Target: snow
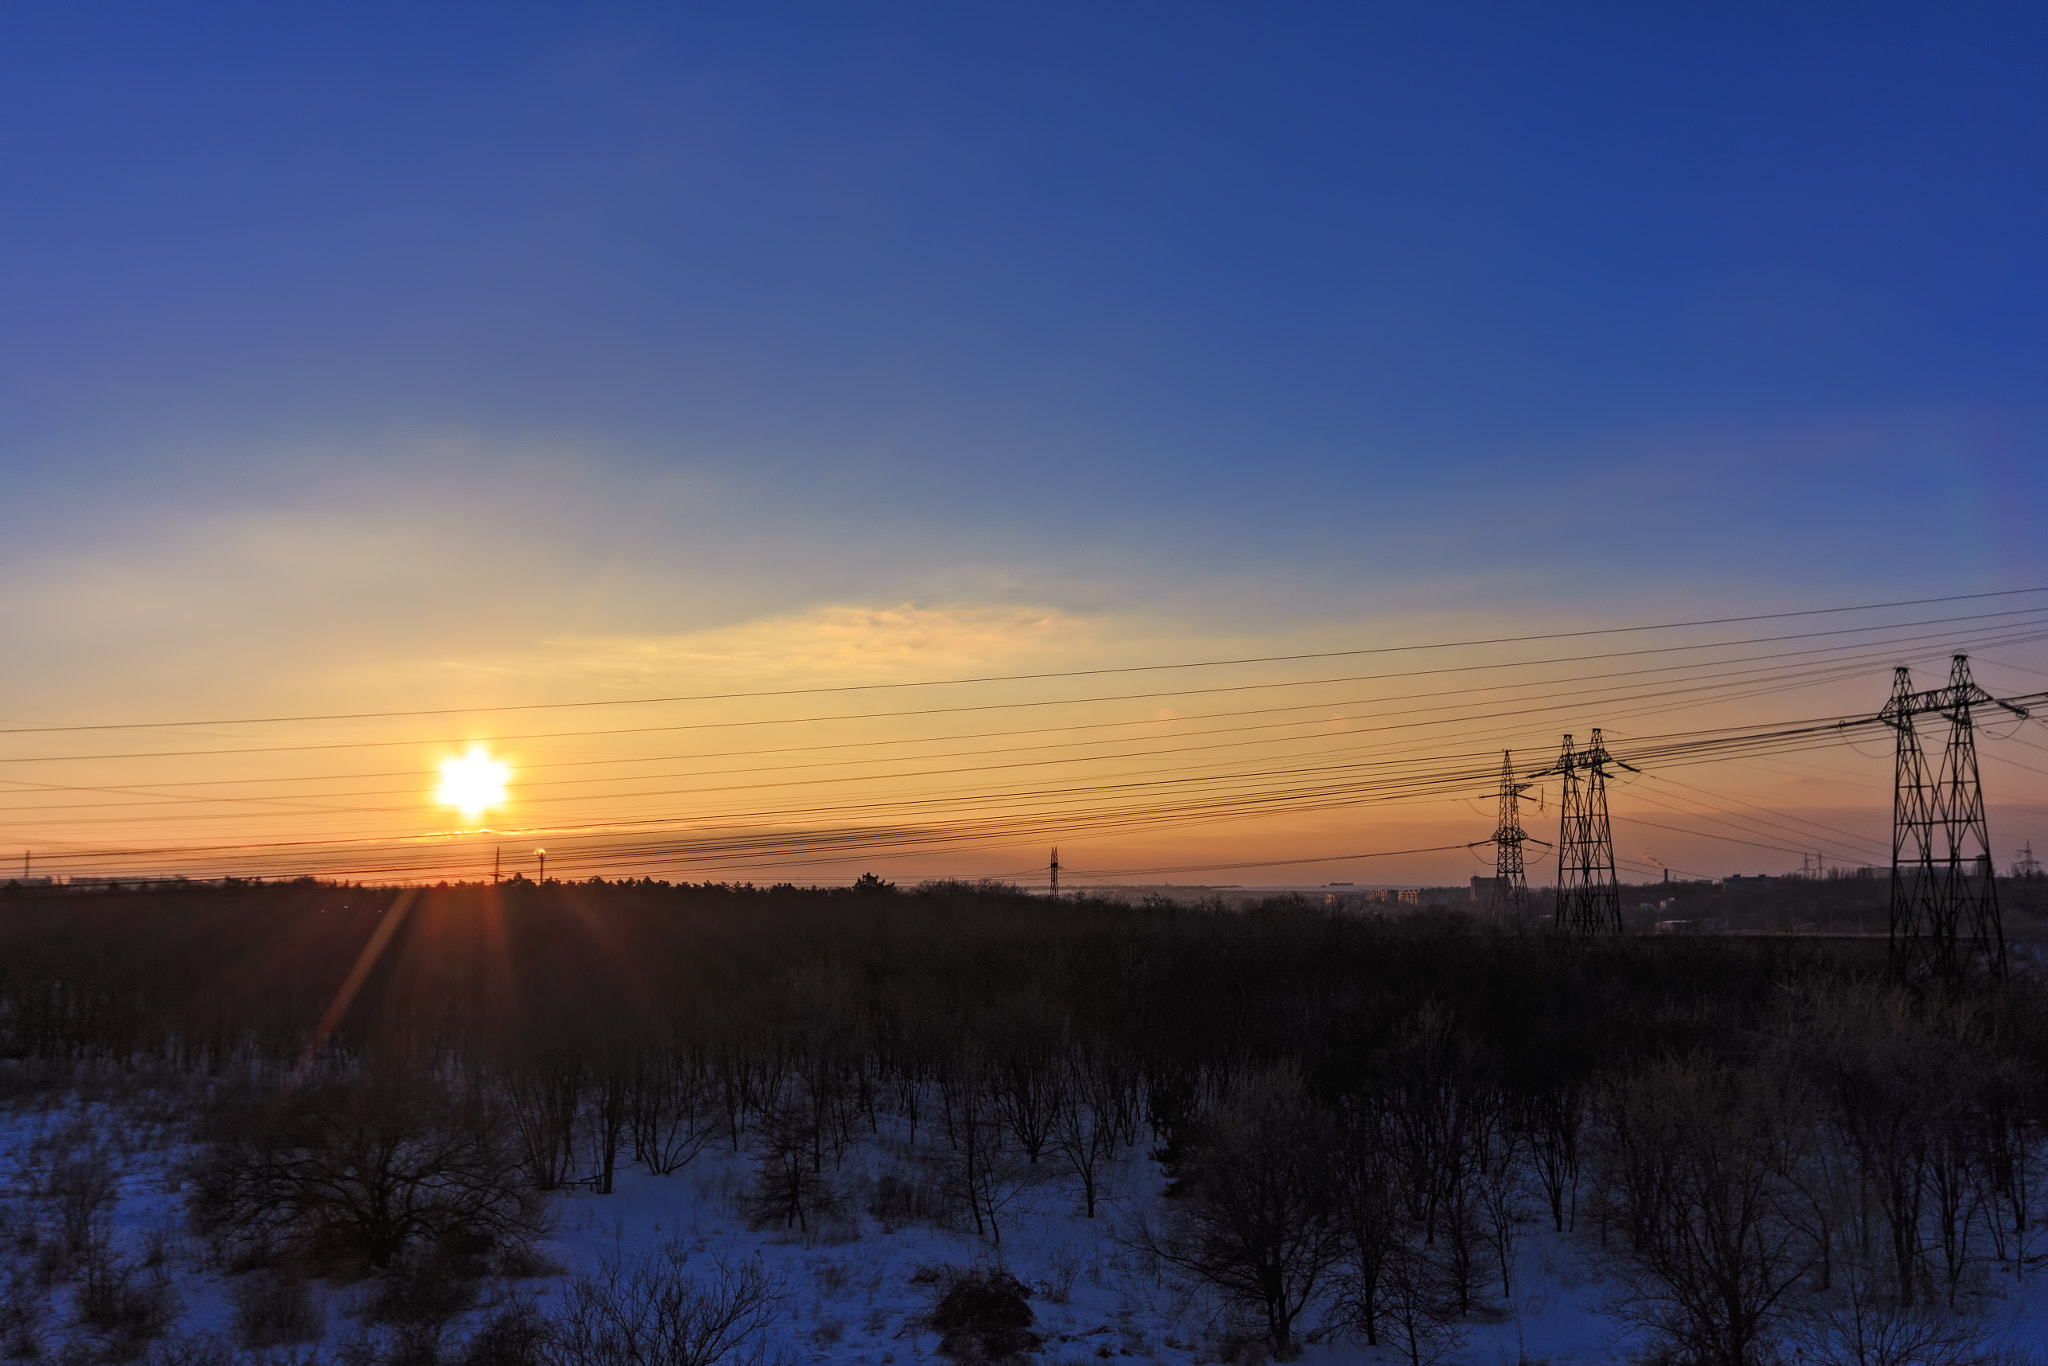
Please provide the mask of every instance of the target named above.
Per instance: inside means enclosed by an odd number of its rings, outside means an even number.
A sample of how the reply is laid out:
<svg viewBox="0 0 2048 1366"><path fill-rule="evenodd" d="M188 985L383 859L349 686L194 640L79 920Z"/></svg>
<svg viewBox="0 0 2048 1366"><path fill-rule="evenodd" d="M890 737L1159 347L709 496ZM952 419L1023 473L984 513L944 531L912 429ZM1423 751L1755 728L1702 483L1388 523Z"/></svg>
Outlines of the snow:
<svg viewBox="0 0 2048 1366"><path fill-rule="evenodd" d="M920 1267L1000 1262L1033 1286L1046 1366L1082 1366L1105 1357L1169 1366L1216 1360L1224 1310L1200 1290L1180 1283L1121 1236L1134 1219L1157 1214L1163 1180L1153 1162L1131 1153L1115 1168L1095 1219L1087 1218L1050 1157L1024 1192L997 1242L918 1223L892 1228L857 1209L874 1179L907 1159L905 1146L883 1137L853 1151L835 1177L845 1209L804 1231L750 1228L740 1207L754 1168L747 1155L717 1144L666 1178L622 1167L614 1194L567 1193L554 1202L554 1228L541 1250L561 1271L495 1287L495 1299L517 1292L546 1306L571 1276L609 1257L632 1257L676 1240L696 1258L759 1259L787 1288L775 1346L784 1361L889 1366L934 1358L938 1339L917 1324L934 1297ZM155 1244L181 1307L173 1335L232 1337L234 1283L185 1224L186 1191L177 1171L190 1152L177 1099L145 1095L18 1106L0 1112L0 1258L14 1295L41 1294L43 1353L61 1356L65 1342L90 1343L93 1334L75 1324L69 1284L37 1290L24 1232L34 1222L49 1236L55 1215L38 1195L56 1161L97 1148L106 1152L116 1183L106 1223L116 1250L138 1264ZM1608 1362L1626 1355L1620 1327L1603 1309L1614 1293L1586 1236L1559 1235L1532 1221L1520 1241L1515 1298L1464 1323L1465 1343L1448 1359L1465 1362ZM2015 1344L2048 1343L2048 1301L2028 1283L1993 1310L2001 1333ZM316 1287L326 1316L325 1352L366 1332L359 1316L369 1285ZM1392 1349L1327 1338L1310 1344L1303 1361L1321 1366L1399 1360Z"/></svg>

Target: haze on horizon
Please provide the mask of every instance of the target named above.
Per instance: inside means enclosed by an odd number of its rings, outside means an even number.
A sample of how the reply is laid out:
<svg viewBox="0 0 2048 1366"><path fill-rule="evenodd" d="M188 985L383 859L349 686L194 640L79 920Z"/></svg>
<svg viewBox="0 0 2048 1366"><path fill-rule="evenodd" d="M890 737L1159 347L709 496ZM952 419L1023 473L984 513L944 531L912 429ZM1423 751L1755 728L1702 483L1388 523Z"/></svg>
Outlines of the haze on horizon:
<svg viewBox="0 0 2048 1366"><path fill-rule="evenodd" d="M656 7L154 8L13 8L0 17L0 441L11 513L0 549L0 622L11 660L0 724L0 844L57 871L472 876L545 844L552 872L809 880L1036 874L1051 843L1075 870L1224 881L1462 882L1493 819L1485 788L1398 792L1387 776L1551 758L1562 731L1642 736L1874 711L1900 661L1931 685L1959 647L2000 694L2046 687L2047 540L2040 531L2048 288L2044 18L2036 8L1522 7L763 7L683 14ZM1861 740L1801 756L1651 774L1613 797L1624 876L1797 869L1803 850L1875 863L1888 836L1889 754ZM1985 780L1999 860L2048 840L2048 737L2033 723L1987 727ZM475 748L510 769L504 803L477 816L436 800L444 763ZM1940 598L1946 603L1601 637L1523 638ZM1239 658L1272 662L1106 676L1080 673ZM680 697L693 701L509 712L492 708ZM1274 658L1501 639L1383 656ZM1351 862L1322 855L1428 848L1409 858Z"/></svg>

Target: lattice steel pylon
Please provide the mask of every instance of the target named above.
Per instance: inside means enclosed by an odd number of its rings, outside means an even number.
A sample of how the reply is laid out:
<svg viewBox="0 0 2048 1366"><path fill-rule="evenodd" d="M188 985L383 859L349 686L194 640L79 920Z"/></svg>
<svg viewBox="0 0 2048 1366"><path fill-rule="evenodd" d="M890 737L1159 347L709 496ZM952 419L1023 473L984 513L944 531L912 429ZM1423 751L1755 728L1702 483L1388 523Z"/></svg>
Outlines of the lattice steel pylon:
<svg viewBox="0 0 2048 1366"><path fill-rule="evenodd" d="M1894 729L1896 740L1893 854L1890 919L1890 955L1893 974L1907 981L1925 976L1953 981L1980 967L1994 978L2005 975L2006 959L1975 740L1973 707L1992 703L2025 718L2026 710L1985 692L1971 677L1966 655L1954 655L1947 686L1925 693L1913 692L1907 668L1895 669L1893 693L1879 715ZM1949 723L1949 736L1937 768L1931 773L1914 722L1922 714L1943 716Z"/></svg>
<svg viewBox="0 0 2048 1366"><path fill-rule="evenodd" d="M1903 978L1913 975L1917 967L1941 971L1935 965L1952 963L1953 925L1947 927L1947 942L1943 942L1941 919L1935 908L1931 826L1932 792L1915 722L1920 700L1913 690L1908 667L1895 667L1892 693L1879 715L1895 732L1894 814L1889 914L1890 965L1894 975Z"/></svg>
<svg viewBox="0 0 2048 1366"><path fill-rule="evenodd" d="M1529 901L1522 846L1528 838L1520 823L1518 801L1527 784L1517 784L1514 774L1511 751L1504 751L1499 796L1499 822L1491 840L1496 850L1496 872L1489 899L1488 911L1495 922L1520 924L1526 915Z"/></svg>
<svg viewBox="0 0 2048 1366"><path fill-rule="evenodd" d="M1559 929L1581 934L1620 933L1622 924L1606 796L1607 764L1628 768L1605 751L1601 730L1595 727L1589 747L1575 752L1572 735L1565 735L1558 768L1562 784L1555 923Z"/></svg>

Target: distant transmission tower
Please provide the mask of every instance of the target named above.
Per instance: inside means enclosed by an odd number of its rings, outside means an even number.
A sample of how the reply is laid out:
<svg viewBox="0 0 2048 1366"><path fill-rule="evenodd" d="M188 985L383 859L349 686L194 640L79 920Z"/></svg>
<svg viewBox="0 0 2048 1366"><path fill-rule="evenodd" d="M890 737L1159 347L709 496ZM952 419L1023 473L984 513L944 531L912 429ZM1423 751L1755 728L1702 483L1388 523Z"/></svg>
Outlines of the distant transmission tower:
<svg viewBox="0 0 2048 1366"><path fill-rule="evenodd" d="M1527 785L1516 783L1510 751L1504 751L1499 797L1498 826L1492 838L1496 851L1496 872L1489 899L1489 912L1496 922L1520 923L1527 913L1528 893L1522 847L1528 838L1519 821L1518 797Z"/></svg>
<svg viewBox="0 0 2048 1366"><path fill-rule="evenodd" d="M1973 707L1991 703L2026 718L2025 709L1990 695L1973 682L1965 655L1954 656L1947 686L1926 693L1914 693L1907 668L1895 668L1893 692L1879 716L1894 729L1896 739L1893 852L1890 917L1891 967L1898 977L1958 978L1979 962L1993 977L2005 975L2005 951L1975 741ZM1937 769L1931 774L1914 722L1921 714L1938 715L1949 721L1949 736Z"/></svg>
<svg viewBox="0 0 2048 1366"><path fill-rule="evenodd" d="M1055 846L1051 851L1049 869L1050 894L1052 898L1057 899L1060 893L1059 888L1059 877L1060 867L1057 849Z"/></svg>
<svg viewBox="0 0 2048 1366"><path fill-rule="evenodd" d="M1604 748L1601 728L1594 728L1589 748L1575 752L1572 735L1565 735L1558 767L1563 787L1559 849L1559 878L1556 896L1555 921L1557 928L1583 934L1620 933L1622 925L1606 795L1607 764L1634 769L1614 759Z"/></svg>

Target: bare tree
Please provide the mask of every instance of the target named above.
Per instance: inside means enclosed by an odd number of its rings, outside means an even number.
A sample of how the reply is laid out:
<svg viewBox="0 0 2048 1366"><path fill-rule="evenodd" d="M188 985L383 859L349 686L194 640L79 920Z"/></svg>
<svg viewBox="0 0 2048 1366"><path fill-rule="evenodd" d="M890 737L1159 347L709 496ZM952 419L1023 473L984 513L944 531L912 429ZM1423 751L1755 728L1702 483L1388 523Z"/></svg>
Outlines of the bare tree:
<svg viewBox="0 0 2048 1366"><path fill-rule="evenodd" d="M808 1231L810 1216L830 1208L836 1200L832 1184L819 1161L818 1111L806 1086L792 1074L772 1093L762 1097L753 1123L752 1148L757 1163L751 1211L756 1219Z"/></svg>
<svg viewBox="0 0 2048 1366"><path fill-rule="evenodd" d="M2041 1118L2041 1089L2034 1072L2015 1059L1995 1059L1986 1070L1980 1119L1984 1130L1979 1147L1986 1170L1986 1180L1997 1206L1986 1215L1996 1255L2011 1267L2016 1280L2023 1278L2028 1257L2044 1157Z"/></svg>
<svg viewBox="0 0 2048 1366"><path fill-rule="evenodd" d="M1575 1226L1577 1196L1581 1169L1581 1138L1584 1128L1587 1105L1584 1087L1565 1077L1549 1077L1530 1089L1522 1098L1521 1122L1533 1169L1548 1204L1556 1231L1562 1233Z"/></svg>
<svg viewBox="0 0 2048 1366"><path fill-rule="evenodd" d="M1631 1135L1635 1159L1647 1158L1660 1179L1651 1186L1624 1186L1624 1198L1654 1198L1655 1207L1627 1211L1639 1237L1623 1265L1626 1288L1612 1301L1614 1313L1644 1330L1681 1359L1713 1366L1756 1366L1792 1320L1793 1297L1819 1256L1793 1216L1798 1193L1787 1174L1788 1156L1800 1137L1794 1113L1771 1079L1695 1059L1649 1064L1616 1099L1629 1113L1618 1128Z"/></svg>
<svg viewBox="0 0 2048 1366"><path fill-rule="evenodd" d="M1415 1237L1398 1239L1388 1247L1382 1269L1382 1304L1389 1337L1411 1366L1428 1366L1446 1359L1466 1345L1466 1334L1457 1322L1458 1314L1451 1278L1438 1252Z"/></svg>
<svg viewBox="0 0 2048 1366"><path fill-rule="evenodd" d="M587 1077L581 1059L572 1054L559 1052L507 1067L502 1078L503 1099L519 1142L523 1164L533 1185L544 1192L558 1189L569 1181L577 1168L576 1134Z"/></svg>
<svg viewBox="0 0 2048 1366"><path fill-rule="evenodd" d="M974 1231L1000 1245L1003 1222L1030 1179L1028 1164L1020 1150L1010 1145L1011 1131L1002 1107L979 1060L969 1054L940 1080L951 1140L951 1159L946 1166L944 1182L949 1199L966 1206Z"/></svg>
<svg viewBox="0 0 2048 1366"><path fill-rule="evenodd" d="M231 1126L237 1132L217 1142L201 1167L196 1208L203 1228L234 1245L292 1250L313 1261L386 1268L415 1246L521 1244L538 1232L542 1211L519 1178L519 1156L499 1141L496 1119L477 1096L452 1094L436 1083L406 1076L401 1065L392 1064L374 1079L290 1092Z"/></svg>
<svg viewBox="0 0 2048 1366"><path fill-rule="evenodd" d="M1093 1219L1105 1169L1120 1147L1121 1122L1120 1109L1126 1104L1122 1078L1092 1050L1069 1044L1056 1064L1064 1074L1062 1103L1053 1118L1049 1136L1050 1148L1064 1161L1081 1187L1087 1217Z"/></svg>
<svg viewBox="0 0 2048 1366"><path fill-rule="evenodd" d="M1483 1228L1498 1265L1503 1298L1513 1299L1513 1266L1525 1209L1525 1176L1522 1161L1522 1133L1510 1123L1510 1110L1503 1093L1493 1092L1481 1107L1470 1145L1473 1159L1471 1181Z"/></svg>
<svg viewBox="0 0 2048 1366"><path fill-rule="evenodd" d="M633 1073L629 1120L636 1159L653 1175L669 1175L687 1165L715 1138L717 1124L711 1079L701 1056L691 1051L663 1049L643 1060Z"/></svg>
<svg viewBox="0 0 2048 1366"><path fill-rule="evenodd" d="M604 1051L598 1066L593 1069L589 1095L588 1114L582 1131L589 1149L588 1179L599 1195L613 1194L617 1157L629 1127L636 1066L627 1056L623 1047L616 1044Z"/></svg>
<svg viewBox="0 0 2048 1366"><path fill-rule="evenodd" d="M1450 1279L1459 1314L1469 1312L1476 1288L1481 1230L1476 1172L1479 1132L1489 1122L1497 1094L1486 1076L1485 1061L1447 1011L1431 1003L1417 1012L1395 1054L1400 1101L1390 1110L1391 1133L1407 1161L1411 1212L1428 1243L1442 1242L1441 1266Z"/></svg>
<svg viewBox="0 0 2048 1366"><path fill-rule="evenodd" d="M1332 1213L1342 1241L1335 1265L1340 1311L1369 1346L1378 1346L1385 1316L1389 1265L1411 1230L1398 1192L1399 1172L1388 1141L1383 1097L1351 1095L1340 1103L1335 1123L1331 1180Z"/></svg>
<svg viewBox="0 0 2048 1366"><path fill-rule="evenodd" d="M1789 1322L1790 1338L1804 1358L1834 1366L1984 1366L2001 1358L1989 1347L1987 1326L1981 1318L1923 1302L1902 1306L1886 1255L1870 1256L1871 1245L1845 1226L1836 1236L1831 1258L1837 1270L1830 1284L1817 1290Z"/></svg>
<svg viewBox="0 0 2048 1366"><path fill-rule="evenodd" d="M1163 1229L1146 1228L1139 1234L1145 1246L1163 1260L1262 1316L1274 1354L1287 1359L1299 1351L1296 1323L1343 1252L1343 1233L1332 1213L1329 1122L1304 1098L1297 1079L1286 1073L1256 1075L1241 1082L1230 1103L1211 1112L1198 1127L1196 1165L1189 1181L1189 1197Z"/></svg>
<svg viewBox="0 0 2048 1366"><path fill-rule="evenodd" d="M1911 1000L1901 993L1890 993L1871 1001L1848 1000L1820 1021L1833 1035L1824 1043L1824 1073L1834 1089L1838 1121L1855 1154L1863 1181L1883 1219L1892 1261L1892 1282L1902 1307L1912 1307L1923 1271L1923 1225L1932 1137L1928 1096L1943 1090L1938 1066L1916 1024Z"/></svg>

